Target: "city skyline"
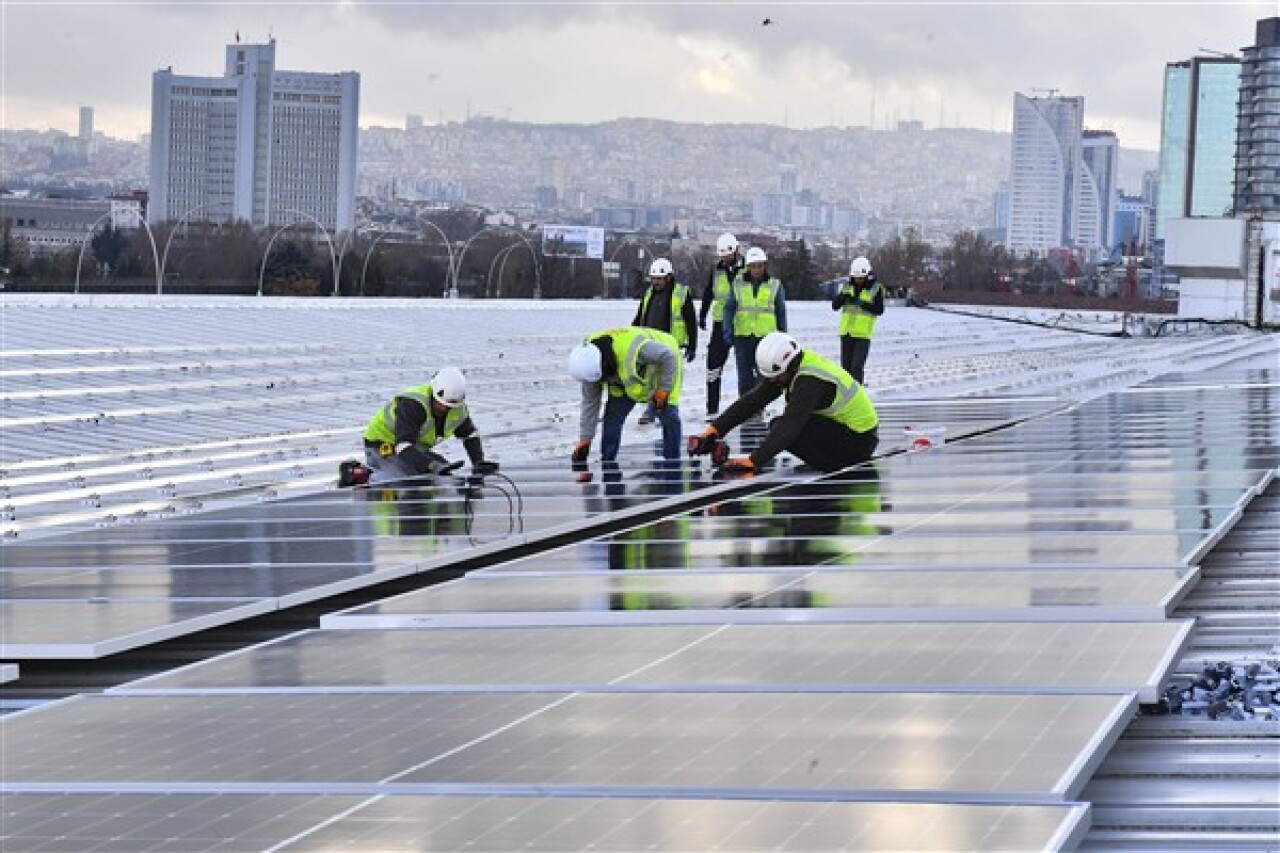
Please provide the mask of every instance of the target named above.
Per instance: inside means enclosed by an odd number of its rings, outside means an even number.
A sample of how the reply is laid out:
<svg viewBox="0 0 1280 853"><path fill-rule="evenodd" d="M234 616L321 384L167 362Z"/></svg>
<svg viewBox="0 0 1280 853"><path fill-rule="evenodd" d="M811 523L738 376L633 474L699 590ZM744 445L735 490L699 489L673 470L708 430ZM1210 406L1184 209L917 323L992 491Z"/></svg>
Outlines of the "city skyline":
<svg viewBox="0 0 1280 853"><path fill-rule="evenodd" d="M862 126L881 128L912 118L928 126L964 126L1008 132L1011 124L1010 92L1048 90L1086 98L1085 127L1113 129L1125 148L1158 149L1162 77L1166 62L1207 51L1237 51L1251 42L1255 20L1275 13L1275 2L1179 3L1175 2L1015 3L998 2L734 3L380 3L376 2L215 4L195 2L86 4L5 2L0 19L4 48L0 125L7 129L52 127L74 133L79 105L93 104L97 129L126 140L148 131L150 74L169 65L192 74L216 74L225 43L278 40L281 64L321 72L359 71L364 79L360 126L403 126L406 113L421 114L428 123L458 121L477 114L535 123L597 123L624 116L715 123L759 123L793 127ZM64 26L67 14L80 20L77 27Z"/></svg>

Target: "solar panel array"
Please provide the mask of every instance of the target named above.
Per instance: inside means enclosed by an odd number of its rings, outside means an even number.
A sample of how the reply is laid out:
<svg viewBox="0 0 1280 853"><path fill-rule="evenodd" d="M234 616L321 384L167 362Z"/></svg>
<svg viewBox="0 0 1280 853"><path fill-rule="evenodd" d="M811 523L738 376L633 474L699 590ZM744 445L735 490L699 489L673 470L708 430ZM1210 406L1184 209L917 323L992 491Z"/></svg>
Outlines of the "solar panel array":
<svg viewBox="0 0 1280 853"><path fill-rule="evenodd" d="M7 587L25 604L53 607L87 593L94 572L112 602L279 602L344 589L379 571L420 570L556 524L657 507L660 517L486 568L449 583L327 617L320 628L94 695L2 719L3 842L28 850L326 849L987 850L1071 849L1089 826L1080 791L1141 700L1151 700L1192 627L1167 615L1196 577L1196 563L1272 477L1280 455L1273 345L1261 338L1212 339L1176 349L1160 342L1099 342L1113 363L1100 365L1092 343L1073 354L1030 331L1028 357L1042 346L1058 378L1015 400L1014 358L996 355L1003 329L983 321L945 321L933 333L941 353L967 336L975 356L953 390L978 392L968 402L885 395L885 450L902 424L946 423L950 436L984 432L929 453L885 456L869 471L823 479L783 463L743 494L688 468L673 476L649 465L651 436L627 446L623 477L579 481L534 454L507 467L525 497L522 533L456 508L456 486L388 495L332 492L228 507L213 513L6 544ZM1197 354L1210 369L1132 386L1143 366ZM890 312L882 357L919 347L922 330L895 326ZM547 441L563 446L576 424L565 414ZM977 363L985 347L993 349L991 373ZM692 489L711 502L689 510Z"/></svg>

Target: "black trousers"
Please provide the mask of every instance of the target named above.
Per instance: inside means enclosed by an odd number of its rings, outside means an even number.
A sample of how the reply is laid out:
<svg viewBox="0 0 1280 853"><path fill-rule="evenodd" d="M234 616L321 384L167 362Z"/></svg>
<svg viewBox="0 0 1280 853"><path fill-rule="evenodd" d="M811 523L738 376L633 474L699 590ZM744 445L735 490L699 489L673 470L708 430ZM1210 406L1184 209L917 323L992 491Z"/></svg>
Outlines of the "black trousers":
<svg viewBox="0 0 1280 853"><path fill-rule="evenodd" d="M717 320L713 325L707 347L707 414L714 414L719 412L720 397L722 372L730 351L730 346L723 338L723 324Z"/></svg>
<svg viewBox="0 0 1280 853"><path fill-rule="evenodd" d="M828 473L868 461L878 445L878 433L876 429L866 432L855 432L844 425L827 417L813 416L808 421L787 450L807 464L817 469Z"/></svg>
<svg viewBox="0 0 1280 853"><path fill-rule="evenodd" d="M871 343L871 338L863 338L846 335L840 335L841 365L860 384L864 384L864 370Z"/></svg>

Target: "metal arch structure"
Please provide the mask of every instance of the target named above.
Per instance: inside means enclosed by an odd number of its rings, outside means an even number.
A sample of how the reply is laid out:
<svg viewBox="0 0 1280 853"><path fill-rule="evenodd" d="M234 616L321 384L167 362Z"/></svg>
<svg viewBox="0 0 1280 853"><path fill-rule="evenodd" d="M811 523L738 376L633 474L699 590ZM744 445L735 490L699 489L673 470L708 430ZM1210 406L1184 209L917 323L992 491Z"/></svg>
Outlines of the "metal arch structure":
<svg viewBox="0 0 1280 853"><path fill-rule="evenodd" d="M504 271L506 262L513 250L521 248L522 244L513 242L496 253L494 258L491 262L489 270L486 276L486 294L493 282L494 268L497 265L497 275L496 284L497 298L500 298Z"/></svg>
<svg viewBox="0 0 1280 853"><path fill-rule="evenodd" d="M447 250L449 262L445 284L448 291L447 296L456 297L456 293L451 290L456 277L455 266L455 257L452 242L440 227L431 221L419 218L417 220L417 225L431 228L439 237Z"/></svg>
<svg viewBox="0 0 1280 853"><path fill-rule="evenodd" d="M174 223L166 238L163 250L160 255L160 276L163 280L163 273L167 266L167 259L174 236L180 227L187 225L189 216L198 211L222 203L220 202L206 202L186 210Z"/></svg>
<svg viewBox="0 0 1280 853"><path fill-rule="evenodd" d="M156 278L156 292L158 296L163 293L162 282L162 267L160 257L154 235L145 217L139 212L137 216L140 223L146 231L153 253L153 267ZM83 259L83 254L99 224L108 219L113 215L110 211L97 218L90 226L84 240L82 240L77 262L74 284L74 293L79 294L80 270Z"/></svg>
<svg viewBox="0 0 1280 853"><path fill-rule="evenodd" d="M484 228L474 234L465 241L457 256L457 263L453 275L452 293L456 299L457 293L457 281L461 270L461 266L465 253L473 241L485 234L496 231L509 231L517 236L529 251L533 262L535 274L535 299L541 299L541 270L537 253L529 239L518 229L507 225L491 225Z"/></svg>
<svg viewBox="0 0 1280 853"><path fill-rule="evenodd" d="M657 257L650 243L626 236L613 250L609 256L608 261L612 263L620 251L628 245L637 246L640 250L642 259L645 252ZM604 267L602 263L602 281L603 291L602 296L607 297L608 284L607 280L604 276ZM620 289L624 289L625 285L619 273ZM625 292L623 296L625 299Z"/></svg>
<svg viewBox="0 0 1280 853"><path fill-rule="evenodd" d="M282 209L283 212L296 215L302 218L279 227L269 240L261 261L258 279L257 296L263 296L265 264L274 243L281 233L299 224L304 220L309 221L317 227L324 237L329 250L333 275L333 296L339 295L339 265L336 250L332 239L328 231L318 219L309 213L294 209Z"/></svg>
<svg viewBox="0 0 1280 853"><path fill-rule="evenodd" d="M358 291L359 296L363 297L365 294L365 283L368 265L370 260L377 245L384 237L393 232L389 231L380 231L377 235L369 247L364 257L361 268L361 272Z"/></svg>

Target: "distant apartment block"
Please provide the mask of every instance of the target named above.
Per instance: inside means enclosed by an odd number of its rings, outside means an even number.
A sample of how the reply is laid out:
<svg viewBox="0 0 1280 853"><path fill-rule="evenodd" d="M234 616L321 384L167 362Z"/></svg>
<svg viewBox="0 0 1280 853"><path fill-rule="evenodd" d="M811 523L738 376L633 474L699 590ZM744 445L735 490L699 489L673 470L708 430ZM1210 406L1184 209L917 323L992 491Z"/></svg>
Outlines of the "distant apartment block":
<svg viewBox="0 0 1280 853"><path fill-rule="evenodd" d="M228 44L223 77L182 76L167 68L153 74L150 200L153 221L192 219L219 222L242 220L257 226L282 225L315 220L331 232L351 229L354 220L359 96L359 74L351 71L333 74L276 70L274 39L265 44Z"/></svg>
<svg viewBox="0 0 1280 853"><path fill-rule="evenodd" d="M79 139L87 142L91 142L93 138L94 128L94 111L92 106L81 106L79 109L79 118L78 135Z"/></svg>
<svg viewBox="0 0 1280 853"><path fill-rule="evenodd" d="M1231 214L1238 95L1240 82L1240 61L1232 57L1203 57L1167 64L1165 71L1159 168L1159 187L1156 204L1156 238L1164 239L1166 223L1174 219L1193 217L1220 217Z"/></svg>
<svg viewBox="0 0 1280 853"><path fill-rule="evenodd" d="M1076 246L1082 162L1081 156L1084 102L1082 97L1031 97L1015 92L1011 164L1008 244L1011 251L1044 253L1051 249Z"/></svg>
<svg viewBox="0 0 1280 853"><path fill-rule="evenodd" d="M1240 77L1234 168L1233 205L1236 214L1280 212L1280 18L1268 18L1257 21L1255 45L1244 48Z"/></svg>

